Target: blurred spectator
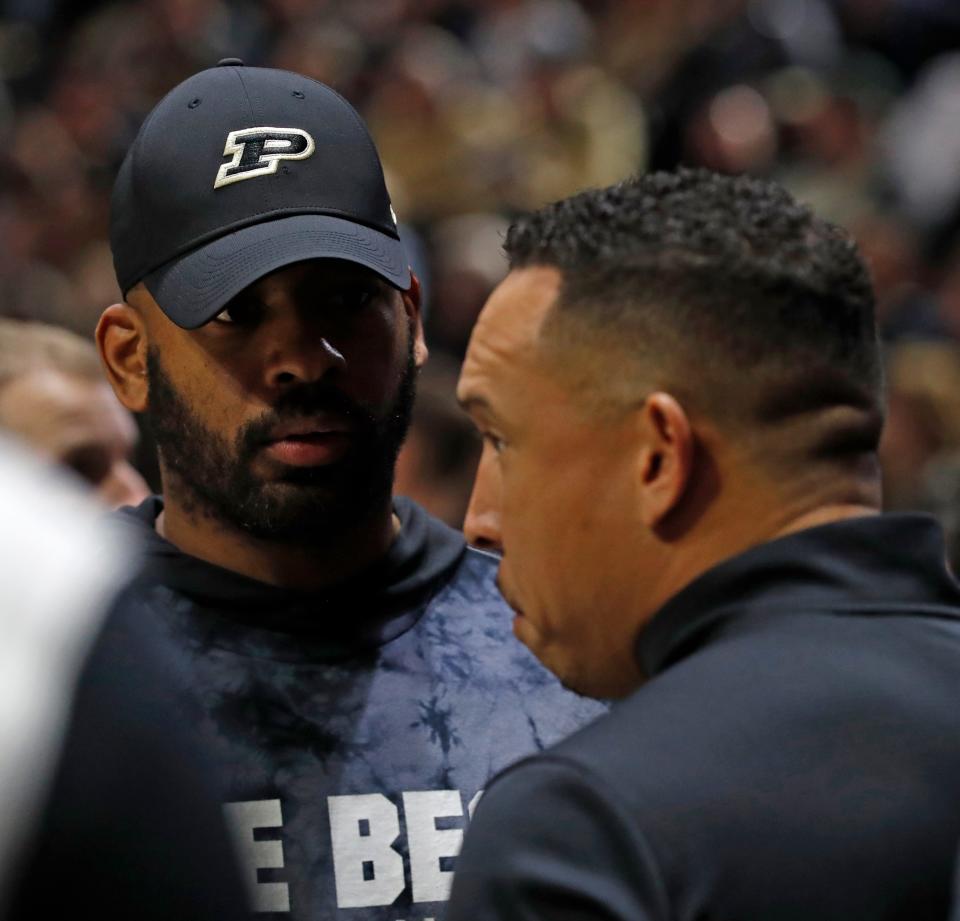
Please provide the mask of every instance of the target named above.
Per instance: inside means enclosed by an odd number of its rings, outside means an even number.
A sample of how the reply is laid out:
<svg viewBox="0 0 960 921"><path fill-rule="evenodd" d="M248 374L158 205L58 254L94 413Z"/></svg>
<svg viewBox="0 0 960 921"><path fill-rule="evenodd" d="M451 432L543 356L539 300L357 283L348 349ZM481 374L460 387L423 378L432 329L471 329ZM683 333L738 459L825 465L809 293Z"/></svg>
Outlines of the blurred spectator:
<svg viewBox="0 0 960 921"><path fill-rule="evenodd" d="M949 334L947 324L933 293L927 289L917 235L910 223L888 212L872 211L846 223L855 234L862 253L870 268L877 294L876 315L881 334L887 341L943 339Z"/></svg>
<svg viewBox="0 0 960 921"><path fill-rule="evenodd" d="M940 306L940 312L946 327L954 341L960 341L960 236L949 253L944 264L936 291L936 295Z"/></svg>
<svg viewBox="0 0 960 921"><path fill-rule="evenodd" d="M502 248L507 223L499 214L477 214L458 215L436 223L431 240L433 253L432 296L439 308L428 312L425 323L431 348L437 345L455 355L463 354L477 316L486 299L506 273L506 263Z"/></svg>
<svg viewBox="0 0 960 921"><path fill-rule="evenodd" d="M187 918L206 921L244 917L239 875L212 784L166 699L160 660L165 638L144 618L133 619L118 598L135 564L128 539L70 484L50 470L37 471L27 455L0 438L0 502L4 510L0 531L0 625L4 636L0 659L0 916L7 921L62 917L93 908L102 920Z"/></svg>
<svg viewBox="0 0 960 921"><path fill-rule="evenodd" d="M40 455L69 469L93 489L98 498L112 508L139 504L149 493L148 486L129 461L137 440L137 428L130 414L122 407L107 384L93 344L68 331L42 324L0 319L0 427L24 441Z"/></svg>
<svg viewBox="0 0 960 921"><path fill-rule="evenodd" d="M732 173L750 172L765 175L771 168L777 153L777 131L769 105L760 93L746 84L739 84L723 90L710 99L692 118L686 127L684 146L690 157L702 165L717 171Z"/></svg>
<svg viewBox="0 0 960 921"><path fill-rule="evenodd" d="M888 411L881 447L881 456L884 467L884 497L887 507L895 509L917 508L924 505L925 477L929 475L931 464L946 454L953 454L960 449L960 350L955 343L947 340L924 340L898 342L887 356Z"/></svg>
<svg viewBox="0 0 960 921"><path fill-rule="evenodd" d="M960 203L960 52L935 59L921 74L917 84L897 105L880 138L884 161L898 195L898 202L906 214L919 226L929 230L949 221Z"/></svg>
<svg viewBox="0 0 960 921"><path fill-rule="evenodd" d="M333 87L348 97L353 96L355 81L365 61L365 47L359 36L347 26L322 22L308 25L301 29L285 31L278 38L271 60L271 66L303 74Z"/></svg>

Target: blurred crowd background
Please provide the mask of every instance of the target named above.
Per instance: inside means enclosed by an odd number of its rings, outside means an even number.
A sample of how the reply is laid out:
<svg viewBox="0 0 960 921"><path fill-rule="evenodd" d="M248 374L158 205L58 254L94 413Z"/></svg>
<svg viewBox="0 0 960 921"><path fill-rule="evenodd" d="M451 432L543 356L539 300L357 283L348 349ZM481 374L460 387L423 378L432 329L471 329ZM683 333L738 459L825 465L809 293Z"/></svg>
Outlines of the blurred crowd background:
<svg viewBox="0 0 960 921"><path fill-rule="evenodd" d="M88 338L103 307L118 298L107 239L109 193L113 176L143 117L161 96L183 78L228 56L308 74L338 89L365 114L379 148L413 262L424 284L431 361L422 376L414 432L402 459L398 486L455 525L461 522L479 446L453 401L453 385L473 321L485 298L506 270L499 246L511 213L640 171L686 164L776 178L825 215L853 230L873 270L888 358L890 413L883 446L888 507L934 509L954 534L960 529L960 4L955 0L302 0L131 0L109 4L60 0L0 0L0 316L55 324ZM147 437L135 460L148 480L157 485Z"/></svg>

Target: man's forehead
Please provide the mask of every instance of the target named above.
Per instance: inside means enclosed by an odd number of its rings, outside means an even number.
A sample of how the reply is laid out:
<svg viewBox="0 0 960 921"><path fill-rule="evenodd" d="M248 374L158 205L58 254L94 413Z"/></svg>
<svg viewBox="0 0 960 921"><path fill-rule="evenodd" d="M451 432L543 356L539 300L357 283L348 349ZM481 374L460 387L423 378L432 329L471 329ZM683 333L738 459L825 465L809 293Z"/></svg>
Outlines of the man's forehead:
<svg viewBox="0 0 960 921"><path fill-rule="evenodd" d="M536 266L512 271L492 293L479 317L474 337L476 345L508 360L531 358L539 340L542 327L559 293L561 278L559 271L551 267Z"/></svg>
<svg viewBox="0 0 960 921"><path fill-rule="evenodd" d="M561 283L560 272L554 268L537 266L512 271L490 296L479 317L469 345L458 392L462 401L477 396L474 390L481 386L486 387L516 373L528 373L540 365L539 341L542 327L556 299Z"/></svg>

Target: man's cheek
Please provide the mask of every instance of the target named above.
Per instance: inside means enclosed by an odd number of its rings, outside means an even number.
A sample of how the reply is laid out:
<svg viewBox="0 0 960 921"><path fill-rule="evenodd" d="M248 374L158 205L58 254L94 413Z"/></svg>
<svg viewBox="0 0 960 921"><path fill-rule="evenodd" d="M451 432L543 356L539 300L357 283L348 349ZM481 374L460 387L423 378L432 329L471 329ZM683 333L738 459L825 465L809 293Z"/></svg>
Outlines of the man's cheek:
<svg viewBox="0 0 960 921"><path fill-rule="evenodd" d="M578 691L579 689L568 683L576 670L571 665L576 662L582 653L578 651L575 656L571 657L570 650L563 645L562 638L546 624L539 620L535 621L525 616L516 616L513 625L513 630L516 637L539 661L546 669L558 677L564 685Z"/></svg>
<svg viewBox="0 0 960 921"><path fill-rule="evenodd" d="M538 651L541 647L540 637L536 629L528 618L521 614L517 614L514 619L513 624L513 631L518 640L522 643L539 658L540 656Z"/></svg>

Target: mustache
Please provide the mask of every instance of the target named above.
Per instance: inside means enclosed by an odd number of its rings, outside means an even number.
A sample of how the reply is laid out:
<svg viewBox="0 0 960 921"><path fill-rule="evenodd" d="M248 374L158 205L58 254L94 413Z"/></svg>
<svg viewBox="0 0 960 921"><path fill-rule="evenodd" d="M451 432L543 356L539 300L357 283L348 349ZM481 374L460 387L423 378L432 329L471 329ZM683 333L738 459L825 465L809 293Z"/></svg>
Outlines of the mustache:
<svg viewBox="0 0 960 921"><path fill-rule="evenodd" d="M242 453L253 453L270 439L271 434L278 425L322 414L329 414L339 416L350 421L354 433L361 436L377 431L380 422L374 413L333 386L320 382L291 389L280 396L272 408L242 426L237 435L237 444Z"/></svg>

